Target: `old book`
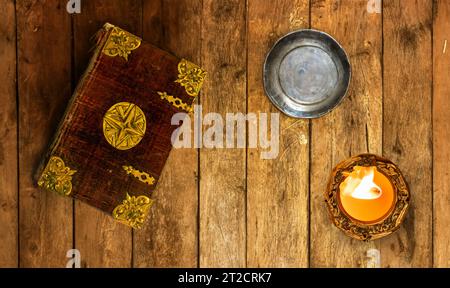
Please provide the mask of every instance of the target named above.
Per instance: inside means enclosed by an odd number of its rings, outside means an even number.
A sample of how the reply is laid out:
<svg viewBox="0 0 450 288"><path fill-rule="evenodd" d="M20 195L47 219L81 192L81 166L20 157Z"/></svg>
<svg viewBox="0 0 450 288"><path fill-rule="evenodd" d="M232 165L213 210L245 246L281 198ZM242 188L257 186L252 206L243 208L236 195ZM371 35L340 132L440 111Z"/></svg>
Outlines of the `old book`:
<svg viewBox="0 0 450 288"><path fill-rule="evenodd" d="M205 77L205 72L198 66L186 60L178 58L143 41L138 37L108 23L97 34L96 48L89 65L74 93L52 143L36 173L37 185L52 192L82 200L110 214L117 220L134 228L141 228L153 202L150 197L157 183L172 146L170 137L177 126L170 125L173 114L180 112L191 112L194 99L198 95Z"/></svg>

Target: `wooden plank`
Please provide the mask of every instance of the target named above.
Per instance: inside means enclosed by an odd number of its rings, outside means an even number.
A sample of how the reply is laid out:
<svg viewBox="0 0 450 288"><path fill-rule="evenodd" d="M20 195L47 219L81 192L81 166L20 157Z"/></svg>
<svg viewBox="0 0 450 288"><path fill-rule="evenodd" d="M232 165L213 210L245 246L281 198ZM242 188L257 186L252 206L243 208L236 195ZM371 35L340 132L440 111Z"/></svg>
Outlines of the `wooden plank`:
<svg viewBox="0 0 450 288"><path fill-rule="evenodd" d="M66 11L65 3L58 1L29 1L25 0L16 2L17 20L18 54L19 144L19 199L20 267L65 267L67 261L66 252L73 246L72 223L72 199L61 197L55 194L43 192L37 189L33 176L43 154L47 148L65 109L71 94L71 25L70 16Z"/></svg>
<svg viewBox="0 0 450 288"><path fill-rule="evenodd" d="M140 231L135 231L134 244L134 265L138 267L196 267L198 262L198 187L197 180L198 156L197 149L172 149L153 197L156 202L152 208L147 225ZM201 9L202 5L201 1L177 0L152 1L144 1L143 17L144 39L178 55L194 62L200 64L201 42L200 36L201 20Z"/></svg>
<svg viewBox="0 0 450 288"><path fill-rule="evenodd" d="M75 208L75 247L80 250L83 267L130 267L132 264L132 233L130 228L117 222L110 216L80 201L76 201ZM82 8L82 13L74 17L74 47L75 69L76 79L79 79L87 66L89 56L91 56L93 42L89 40L105 22L109 22L137 35L141 35L141 19L142 7L140 1L129 0L125 1L121 0L111 0L107 2L98 0L92 1L83 1Z"/></svg>
<svg viewBox="0 0 450 288"><path fill-rule="evenodd" d="M279 153L275 159L261 159L262 152L269 149L248 149L247 203L248 211L247 229L248 245L247 249L248 267L308 267L309 175L309 121L290 118L281 114L280 119ZM264 92L262 80L262 69L266 54L277 39L292 30L309 27L309 1L294 1L280 0L276 1L250 0L248 4L248 27L249 31L248 60L248 112L280 113L270 102Z"/></svg>
<svg viewBox="0 0 450 288"><path fill-rule="evenodd" d="M200 152L200 248L200 267L246 267L246 219L246 154L245 149L238 149L202 148ZM208 73L208 77L201 96L201 103L203 107L203 115L212 112L219 113L225 120L225 113L246 113L246 2L239 0L204 0L202 14L203 22L201 32L202 40L202 64Z"/></svg>
<svg viewBox="0 0 450 288"><path fill-rule="evenodd" d="M322 30L333 36L344 48L349 56L352 67L352 78L348 95L338 107L329 114L323 117L312 121L311 166L311 217L311 239L310 264L314 267L363 267L367 265L367 250L378 247L377 242L365 243L349 238L332 225L324 201L324 194L331 171L340 162L351 156L367 152L381 155L382 147L382 85L381 62L382 41L381 28L381 14L373 13L368 13L366 0L346 0L342 1L326 0L324 1L311 1L311 28Z"/></svg>
<svg viewBox="0 0 450 288"><path fill-rule="evenodd" d="M450 102L450 37L450 1L439 0L434 2L433 43L434 66L433 77L433 135L433 187L434 235L434 267L450 267L450 248L448 243L450 236L450 219L448 211L448 205L450 202L450 175L449 171L450 155L450 124L449 120Z"/></svg>
<svg viewBox="0 0 450 288"><path fill-rule="evenodd" d="M165 9L172 10L172 6L176 6L176 3L170 4L173 2L166 2L169 0L143 0L142 5L142 31L144 40L157 46L165 49L164 29L166 29L165 24L168 25L166 17L168 16L164 14L163 7L170 6ZM182 27L184 26L178 25Z"/></svg>
<svg viewBox="0 0 450 288"><path fill-rule="evenodd" d="M17 144L17 128L16 75L16 42L15 11L15 4L13 0L9 0L4 3L0 15L0 63L3 63L0 67L0 101L0 135L2 139L0 143L0 220L0 244L0 267L18 267L18 226L17 199L18 195Z"/></svg>
<svg viewBox="0 0 450 288"><path fill-rule="evenodd" d="M411 205L405 221L399 231L395 235L381 240L382 266L399 267L423 267L432 265L432 178L431 174L432 164L432 120L431 116L432 78L432 51L431 47L432 1L421 0L417 1L412 0L402 1L384 1L383 13L384 57L384 97L383 150L385 156L399 165L409 185L411 193Z"/></svg>

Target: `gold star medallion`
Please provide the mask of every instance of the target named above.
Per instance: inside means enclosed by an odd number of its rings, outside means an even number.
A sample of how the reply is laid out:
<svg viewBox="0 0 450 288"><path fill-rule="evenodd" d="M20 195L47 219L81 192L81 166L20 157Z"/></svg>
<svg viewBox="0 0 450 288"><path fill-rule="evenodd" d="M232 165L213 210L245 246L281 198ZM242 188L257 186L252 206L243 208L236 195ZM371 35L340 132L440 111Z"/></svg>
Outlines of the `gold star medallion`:
<svg viewBox="0 0 450 288"><path fill-rule="evenodd" d="M127 102L121 102L112 106L106 113L103 119L103 132L105 138L110 145L119 150L127 150L136 146L141 141L145 134L146 128L146 119L144 113L137 105Z"/></svg>

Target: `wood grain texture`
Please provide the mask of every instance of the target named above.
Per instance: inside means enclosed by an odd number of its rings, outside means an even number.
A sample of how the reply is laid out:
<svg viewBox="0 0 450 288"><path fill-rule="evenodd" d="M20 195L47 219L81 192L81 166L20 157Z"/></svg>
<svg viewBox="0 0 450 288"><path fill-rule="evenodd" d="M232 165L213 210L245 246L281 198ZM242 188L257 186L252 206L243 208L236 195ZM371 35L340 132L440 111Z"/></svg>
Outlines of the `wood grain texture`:
<svg viewBox="0 0 450 288"><path fill-rule="evenodd" d="M411 204L405 220L400 230L390 237L381 240L381 254L383 266L397 267L428 267L432 265L432 179L431 174L432 162L432 128L431 121L432 63L432 41L431 37L432 1L421 0L417 1L410 0L404 1L384 1L383 12L384 58L384 97L383 146L384 156L390 159L399 166L409 185L411 194Z"/></svg>
<svg viewBox="0 0 450 288"><path fill-rule="evenodd" d="M313 29L317 29L327 32L332 36L343 46L347 53L352 67L352 77L350 86L347 96L335 110L321 118L312 120L311 165L311 206L310 211L311 227L310 234L311 244L310 259L312 267L364 267L367 262L367 250L377 247L377 242L364 243L350 238L333 226L330 220L324 201L324 195L331 171L340 162L352 156L367 152L381 155L382 143L382 111L381 36L381 14L368 14L367 9L367 0L346 0L342 1L328 0L323 1L313 0L311 4L311 25Z"/></svg>
<svg viewBox="0 0 450 288"><path fill-rule="evenodd" d="M73 246L72 235L72 199L61 197L55 194L40 191L34 182L33 175L63 113L67 102L71 95L71 29L70 16L66 11L65 3L56 0L48 1L31 1L25 0L16 2L17 23L18 69L19 133L19 160L20 172L19 195L20 267L64 267L67 261L66 252Z"/></svg>
<svg viewBox="0 0 450 288"><path fill-rule="evenodd" d="M273 159L262 159L262 152L268 149L248 149L247 202L248 211L247 230L248 244L247 249L248 267L308 267L308 261L309 155L309 121L290 118L280 114L279 154ZM309 24L309 1L289 1L281 0L277 1L249 0L248 5L248 84L248 113L280 113L271 103L264 92L262 80L262 69L266 54L278 38L295 29L308 28Z"/></svg>
<svg viewBox="0 0 450 288"><path fill-rule="evenodd" d="M450 69L450 1L439 0L434 2L433 43L434 66L433 77L433 144L433 188L434 234L434 267L450 267L450 248L448 243L450 236L450 218L448 215L450 200L450 175L449 171L450 155L450 123L449 119L450 107L450 80L449 82Z"/></svg>
<svg viewBox="0 0 450 288"><path fill-rule="evenodd" d="M246 267L246 156L245 149L222 149L218 148L208 149L204 148L200 150L200 245L200 267ZM201 103L203 107L203 114L211 112L219 113L225 120L225 113L246 113L246 2L239 0L204 0L203 4L201 36L203 40L202 49L202 64L208 75L201 97Z"/></svg>
<svg viewBox="0 0 450 288"><path fill-rule="evenodd" d="M142 35L144 40L152 44L162 48L165 45L164 40L164 31L165 27L163 26L165 21L164 20L166 16L163 11L163 7L165 7L166 1L158 0L142 0ZM168 10L172 9L171 5L169 5Z"/></svg>
<svg viewBox="0 0 450 288"><path fill-rule="evenodd" d="M75 201L75 247L80 250L83 267L130 267L132 264L132 233L130 228L114 220L111 216L80 201ZM79 80L86 67L94 45L92 38L105 22L109 22L122 28L136 35L141 35L142 31L141 23L142 7L140 1L129 0L125 1L121 0L105 1L96 0L83 2L81 14L75 16L73 28L74 34L74 49L75 69L76 79Z"/></svg>
<svg viewBox="0 0 450 288"><path fill-rule="evenodd" d="M17 141L16 72L16 37L15 14L15 4L13 0L4 1L0 14L0 63L2 63L0 70L0 111L0 220L0 244L0 267L18 267L18 217L17 208L18 186Z"/></svg>
<svg viewBox="0 0 450 288"><path fill-rule="evenodd" d="M82 265L86 267L224 267L364 267L367 262L366 253L371 247L381 250L381 267L450 267L448 204L450 200L450 177L447 169L450 162L450 129L448 121L450 82L450 2L445 0L384 0L382 14L367 12L367 0L275 0L270 2L259 0L144 0L82 1L81 14L68 15L65 0L5 0L0 11L0 124L0 225L0 267L64 267L67 261L66 252L74 246L81 251ZM343 45L350 57L353 73L349 95L337 109L322 118L308 121L280 117L280 151L277 160L262 160L259 155L265 149L204 149L200 151L185 149L172 151L154 197L156 201L145 229L134 233L108 216L78 201L73 204L73 200L37 190L32 176L56 129L76 83L87 66L92 46L88 39L107 21L143 36L145 40L202 65L208 73L201 99L203 113L218 112L225 118L225 112L278 112L263 93L261 78L264 55L279 37L292 30L309 26L329 33ZM400 230L388 237L368 244L351 239L335 228L329 220L323 196L331 169L343 159L362 152L379 154L397 163L409 184L412 195L411 208Z"/></svg>
<svg viewBox="0 0 450 288"><path fill-rule="evenodd" d="M197 181L198 165L198 154L196 149L173 149L167 161L153 198L156 201L151 210L147 225L140 231L134 231L134 266L139 267L196 267L198 262L198 209L198 185ZM144 1L143 12L143 36L144 40L154 43L178 56L200 64L201 42L199 31L201 27L201 21L202 5L201 1L178 0L152 1Z"/></svg>

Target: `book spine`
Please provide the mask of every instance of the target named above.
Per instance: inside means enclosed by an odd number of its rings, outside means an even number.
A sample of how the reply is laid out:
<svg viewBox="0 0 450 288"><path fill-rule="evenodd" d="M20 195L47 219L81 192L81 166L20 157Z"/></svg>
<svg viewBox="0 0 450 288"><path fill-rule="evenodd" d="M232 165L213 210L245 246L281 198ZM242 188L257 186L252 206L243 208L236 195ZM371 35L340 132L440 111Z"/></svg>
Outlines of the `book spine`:
<svg viewBox="0 0 450 288"><path fill-rule="evenodd" d="M106 23L103 28L98 31L94 36L95 40L95 49L89 63L88 67L83 74L75 90L70 99L61 121L60 121L55 134L44 157L42 157L34 175L34 183L38 182L46 166L49 159L65 134L68 124L77 109L77 98L81 95L92 79L90 75L94 74L97 67L99 54L100 54L108 38L110 30L111 24Z"/></svg>

